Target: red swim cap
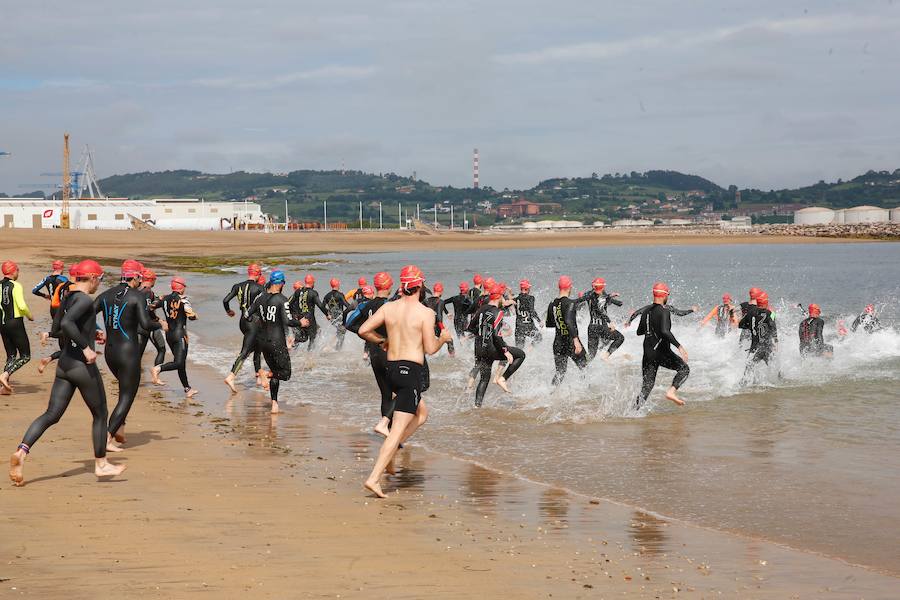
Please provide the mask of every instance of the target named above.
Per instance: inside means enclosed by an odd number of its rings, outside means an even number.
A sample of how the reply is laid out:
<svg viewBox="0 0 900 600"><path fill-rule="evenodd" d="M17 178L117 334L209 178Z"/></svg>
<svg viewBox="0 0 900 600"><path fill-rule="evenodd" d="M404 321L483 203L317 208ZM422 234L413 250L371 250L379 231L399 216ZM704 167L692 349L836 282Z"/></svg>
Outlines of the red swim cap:
<svg viewBox="0 0 900 600"><path fill-rule="evenodd" d="M724 303L728 303L732 301L732 298L730 294L729 293L725 293L722 298L722 299Z"/></svg>
<svg viewBox="0 0 900 600"><path fill-rule="evenodd" d="M769 297L765 291L760 291L756 299L758 307L763 308L767 308L769 303Z"/></svg>
<svg viewBox="0 0 900 600"><path fill-rule="evenodd" d="M62 260L54 260L52 263L52 270L61 270L64 268L64 264Z"/></svg>
<svg viewBox="0 0 900 600"><path fill-rule="evenodd" d="M665 283L661 282L656 282L653 286L652 293L655 298L660 298L667 297L670 292L669 287Z"/></svg>
<svg viewBox="0 0 900 600"><path fill-rule="evenodd" d="M808 308L808 312L811 317L816 317L820 316L821 312L820 308L817 304L813 303L814 304L810 304Z"/></svg>
<svg viewBox="0 0 900 600"><path fill-rule="evenodd" d="M74 274L73 274L76 279L82 278L86 278L94 276L100 277L104 274L102 267L95 260L84 260L73 266Z"/></svg>
<svg viewBox="0 0 900 600"><path fill-rule="evenodd" d="M483 283L483 279L481 275L476 273L473 277L473 282L475 286L479 286Z"/></svg>
<svg viewBox="0 0 900 600"><path fill-rule="evenodd" d="M749 296L751 300L755 300L762 291L760 288L752 287L754 288L750 288L749 292Z"/></svg>
<svg viewBox="0 0 900 600"><path fill-rule="evenodd" d="M294 290L298 290L302 288L303 286L302 282L298 281L295 281L293 284L293 288Z"/></svg>
<svg viewBox="0 0 900 600"><path fill-rule="evenodd" d="M599 288L603 288L606 284L605 279L601 277L598 277L593 280L592 285L593 289Z"/></svg>
<svg viewBox="0 0 900 600"><path fill-rule="evenodd" d="M873 304L868 304L865 308L865 312L869 314L874 314L875 310L875 308Z"/></svg>
<svg viewBox="0 0 900 600"><path fill-rule="evenodd" d="M365 277L360 277L358 280L358 286L361 287L365 286L367 285L367 281Z"/></svg>
<svg viewBox="0 0 900 600"><path fill-rule="evenodd" d="M371 286L366 285L361 288L363 296L370 299L374 297L376 292L375 291Z"/></svg>
<svg viewBox="0 0 900 600"><path fill-rule="evenodd" d="M330 284L331 288L336 289L340 288L340 283L339 279L335 278L330 279Z"/></svg>
<svg viewBox="0 0 900 600"><path fill-rule="evenodd" d="M247 273L248 277L255 277L259 276L262 272L261 268L258 264L254 263L247 266Z"/></svg>
<svg viewBox="0 0 900 600"><path fill-rule="evenodd" d="M309 287L313 287L315 283L315 277L311 274L307 274L304 279L305 284Z"/></svg>
<svg viewBox="0 0 900 600"><path fill-rule="evenodd" d="M171 281L171 289L174 291L184 290L186 287L186 282L184 278L180 277L173 277Z"/></svg>
<svg viewBox="0 0 900 600"><path fill-rule="evenodd" d="M525 290L530 289L531 285L528 279L524 279L519 282L520 289Z"/></svg>
<svg viewBox="0 0 900 600"><path fill-rule="evenodd" d="M136 260L128 259L123 262L121 266L121 276L122 280L140 277L144 266Z"/></svg>
<svg viewBox="0 0 900 600"><path fill-rule="evenodd" d="M459 287L459 288L462 293L463 293L467 292L469 288L468 283L464 281L460 282Z"/></svg>
<svg viewBox="0 0 900 600"><path fill-rule="evenodd" d="M265 275L261 274L257 277L256 281L258 285L265 286L266 284L266 279Z"/></svg>
<svg viewBox="0 0 900 600"><path fill-rule="evenodd" d="M145 269L141 272L141 276L144 281L152 281L150 282L156 281L157 277L156 273L150 269Z"/></svg>
<svg viewBox="0 0 900 600"><path fill-rule="evenodd" d="M489 298L491 301L500 299L502 296L504 291L502 286L496 283L490 290L489 294Z"/></svg>
<svg viewBox="0 0 900 600"><path fill-rule="evenodd" d="M4 276L9 276L18 270L18 265L12 261L8 260L4 261L0 267Z"/></svg>
<svg viewBox="0 0 900 600"><path fill-rule="evenodd" d="M374 283L375 289L381 291L388 290L392 287L393 283L392 278L389 273L385 272L378 272L374 277Z"/></svg>
<svg viewBox="0 0 900 600"><path fill-rule="evenodd" d="M436 282L433 287L433 290L435 294L439 294L443 292L444 290L443 284L440 282Z"/></svg>
<svg viewBox="0 0 900 600"><path fill-rule="evenodd" d="M558 289L563 290L571 289L572 285L572 279L568 276L564 275L559 277L558 284Z"/></svg>
<svg viewBox="0 0 900 600"><path fill-rule="evenodd" d="M490 291L496 283L495 279L492 277L486 277L483 282L485 289L485 290Z"/></svg>
<svg viewBox="0 0 900 600"><path fill-rule="evenodd" d="M406 265L401 271L400 277L401 289L407 291L414 289L422 285L425 281L425 277L421 270L416 265Z"/></svg>

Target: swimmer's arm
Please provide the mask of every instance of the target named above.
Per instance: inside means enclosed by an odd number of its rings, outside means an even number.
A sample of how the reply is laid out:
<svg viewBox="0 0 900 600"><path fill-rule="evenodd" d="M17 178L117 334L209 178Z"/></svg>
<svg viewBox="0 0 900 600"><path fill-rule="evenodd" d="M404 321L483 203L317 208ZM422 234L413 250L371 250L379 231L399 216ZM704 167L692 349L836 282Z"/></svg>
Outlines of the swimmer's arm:
<svg viewBox="0 0 900 600"><path fill-rule="evenodd" d="M617 293L613 294L608 294L607 296L607 302L616 306L623 306L623 301L617 299Z"/></svg>
<svg viewBox="0 0 900 600"><path fill-rule="evenodd" d="M715 317L718 311L718 307L714 307L704 318L700 323L700 327L704 326Z"/></svg>
<svg viewBox="0 0 900 600"><path fill-rule="evenodd" d="M421 322L421 331L423 343L423 348L426 354L432 355L438 352L446 342L452 339L448 329L442 329L440 338L434 335L434 325L432 320L428 318L423 318Z"/></svg>
<svg viewBox="0 0 900 600"><path fill-rule="evenodd" d="M387 339L376 332L377 329L385 324L385 316L384 309L382 306L360 326L358 333L360 337L367 341L377 345L383 344Z"/></svg>
<svg viewBox="0 0 900 600"><path fill-rule="evenodd" d="M47 293L43 293L42 290L48 287L48 280L51 275L47 275L32 289L32 293L37 296L45 298L50 300L50 295Z"/></svg>
<svg viewBox="0 0 900 600"><path fill-rule="evenodd" d="M32 321L33 317L28 306L25 302L23 290L22 286L18 282L14 282L13 289L13 297L15 308L21 316L23 316Z"/></svg>
<svg viewBox="0 0 900 600"><path fill-rule="evenodd" d="M151 320L148 311L145 309L146 303L143 297L138 293L133 293L129 301L135 306L135 310L139 327L145 331L153 331L162 327L161 323L158 321Z"/></svg>
<svg viewBox="0 0 900 600"><path fill-rule="evenodd" d="M552 304L548 306L546 317L544 322L544 326L548 328L553 327Z"/></svg>
<svg viewBox="0 0 900 600"><path fill-rule="evenodd" d="M230 301L237 296L240 284L234 284L230 291L223 300L223 306L226 313L232 314L230 306Z"/></svg>
<svg viewBox="0 0 900 600"><path fill-rule="evenodd" d="M60 328L63 334L76 345L78 349L83 350L89 347L89 341L85 339L78 327L77 322L82 316L95 310L95 306L87 295L83 294L70 303L60 322Z"/></svg>
<svg viewBox="0 0 900 600"><path fill-rule="evenodd" d="M689 309L679 309L666 305L666 306L670 313L674 314L676 316L685 316L690 314L694 312L693 308Z"/></svg>
<svg viewBox="0 0 900 600"><path fill-rule="evenodd" d="M738 327L742 329L751 329L751 314L749 313L744 315L738 323Z"/></svg>

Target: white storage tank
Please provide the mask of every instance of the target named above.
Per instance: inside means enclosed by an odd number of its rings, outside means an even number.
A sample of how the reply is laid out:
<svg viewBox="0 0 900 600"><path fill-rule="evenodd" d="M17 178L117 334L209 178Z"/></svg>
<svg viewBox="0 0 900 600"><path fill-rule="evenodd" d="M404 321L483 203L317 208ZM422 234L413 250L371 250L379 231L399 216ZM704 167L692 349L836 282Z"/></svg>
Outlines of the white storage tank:
<svg viewBox="0 0 900 600"><path fill-rule="evenodd" d="M892 209L890 212L890 221L894 223L900 223L900 207L899 207Z"/></svg>
<svg viewBox="0 0 900 600"><path fill-rule="evenodd" d="M882 209L877 207L864 205L845 210L845 224L885 223L889 221L889 213L886 209Z"/></svg>
<svg viewBox="0 0 900 600"><path fill-rule="evenodd" d="M807 207L794 212L794 224L799 225L826 225L835 222L835 211L822 207Z"/></svg>

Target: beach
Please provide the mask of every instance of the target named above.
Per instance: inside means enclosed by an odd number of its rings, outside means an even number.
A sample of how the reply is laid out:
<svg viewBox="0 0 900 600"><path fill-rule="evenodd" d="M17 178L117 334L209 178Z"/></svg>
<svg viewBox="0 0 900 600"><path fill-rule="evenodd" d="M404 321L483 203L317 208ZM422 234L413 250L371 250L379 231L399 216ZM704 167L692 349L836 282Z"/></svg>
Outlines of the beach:
<svg viewBox="0 0 900 600"><path fill-rule="evenodd" d="M263 598L308 597L379 597L664 598L678 597L781 598L887 598L896 596L899 580L892 575L761 539L699 527L632 506L537 483L409 444L399 457L400 475L387 479L388 500L376 500L360 486L381 440L357 427L343 425L301 400L276 418L268 414L267 394L250 389L230 397L216 370L193 362L190 373L203 402L184 400L173 378L162 388L149 385L146 359L144 382L129 419L127 451L110 457L129 466L122 477L99 483L90 471L89 414L77 394L64 418L37 443L26 465L26 487L0 486L0 557L0 590L12 597L87 598L103 592L149 598L234 597L248 592ZM643 234L423 234L410 232L366 234L292 234L173 232L3 231L0 256L21 262L23 286L41 279L50 260L60 255L105 258L108 265L127 257L156 257L163 265L169 257L252 256L294 256L312 253L381 251L491 249L609 245L751 244L759 238L660 238ZM2 439L11 453L28 424L45 407L53 372L38 375L35 362L43 353L35 334L47 326L47 303L29 296L36 323L28 323L34 361L14 376L16 395L0 397ZM100 358L111 405L115 403L115 385ZM294 378L315 377L315 367L296 370Z"/></svg>

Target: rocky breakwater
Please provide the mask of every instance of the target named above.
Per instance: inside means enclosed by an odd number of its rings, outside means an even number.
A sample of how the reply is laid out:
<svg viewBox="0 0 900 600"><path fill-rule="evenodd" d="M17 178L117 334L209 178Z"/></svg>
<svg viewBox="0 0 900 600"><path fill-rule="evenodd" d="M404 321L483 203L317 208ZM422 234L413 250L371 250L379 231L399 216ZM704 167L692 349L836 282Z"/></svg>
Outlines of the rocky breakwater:
<svg viewBox="0 0 900 600"><path fill-rule="evenodd" d="M777 224L760 226L758 232L764 235L795 236L800 237L817 237L865 239L900 240L900 223L869 223L865 224L841 225L836 224L818 225L791 225Z"/></svg>

